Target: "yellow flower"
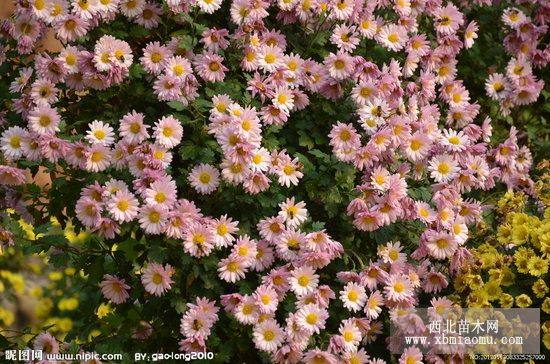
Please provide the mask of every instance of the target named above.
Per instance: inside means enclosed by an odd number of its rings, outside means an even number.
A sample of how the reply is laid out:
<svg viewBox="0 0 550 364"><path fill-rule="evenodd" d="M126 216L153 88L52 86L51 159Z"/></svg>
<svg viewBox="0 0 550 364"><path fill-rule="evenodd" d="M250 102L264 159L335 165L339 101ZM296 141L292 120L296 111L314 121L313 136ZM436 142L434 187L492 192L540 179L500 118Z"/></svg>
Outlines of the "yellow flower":
<svg viewBox="0 0 550 364"><path fill-rule="evenodd" d="M14 313L1 307L0 308L0 321L2 321L6 327L12 325L15 319Z"/></svg>
<svg viewBox="0 0 550 364"><path fill-rule="evenodd" d="M485 292L488 300L491 301L498 299L502 292L502 289L501 289L498 281L490 281L483 286L483 289Z"/></svg>
<svg viewBox="0 0 550 364"><path fill-rule="evenodd" d="M101 333L99 330L92 330L89 335L88 337L88 341L91 341L96 337L102 334Z"/></svg>
<svg viewBox="0 0 550 364"><path fill-rule="evenodd" d="M44 317L48 316L53 306L53 302L48 298L44 298L39 301L39 302L35 307L35 312L36 316L40 317Z"/></svg>
<svg viewBox="0 0 550 364"><path fill-rule="evenodd" d="M515 297L515 301L517 306L521 308L529 307L532 303L532 301L530 297L526 294L522 294L520 295Z"/></svg>
<svg viewBox="0 0 550 364"><path fill-rule="evenodd" d="M538 256L534 256L528 259L527 268L530 274L537 277L547 273L548 271L548 260L542 258Z"/></svg>
<svg viewBox="0 0 550 364"><path fill-rule="evenodd" d="M500 284L505 287L510 286L514 283L515 277L515 275L509 267L506 266L502 268L502 275L501 279Z"/></svg>
<svg viewBox="0 0 550 364"><path fill-rule="evenodd" d="M519 245L523 244L528 241L529 235L529 231L525 225L518 225L513 227L511 236L511 240L515 245Z"/></svg>
<svg viewBox="0 0 550 364"><path fill-rule="evenodd" d="M542 311L548 314L550 314L550 297L546 297L543 302L541 307Z"/></svg>
<svg viewBox="0 0 550 364"><path fill-rule="evenodd" d="M488 272L489 276L489 280L493 281L497 281L499 282L502 280L503 276L503 271L502 269L498 269L494 268L496 269L490 269Z"/></svg>
<svg viewBox="0 0 550 364"><path fill-rule="evenodd" d="M486 292L482 289L477 290L470 293L467 299L468 307L484 307L488 305L488 297Z"/></svg>
<svg viewBox="0 0 550 364"><path fill-rule="evenodd" d="M503 293L500 297L499 301L500 307L505 308L510 308L513 306L514 300L513 296L509 295L511 294Z"/></svg>
<svg viewBox="0 0 550 364"><path fill-rule="evenodd" d="M508 224L503 224L498 227L497 234L497 240L500 244L504 245L508 245L509 244L511 239L512 229L510 225Z"/></svg>
<svg viewBox="0 0 550 364"><path fill-rule="evenodd" d="M69 276L73 276L75 274L76 270L75 268L71 267L66 267L64 271L65 275Z"/></svg>
<svg viewBox="0 0 550 364"><path fill-rule="evenodd" d="M533 284L532 289L535 294L537 298L542 298L549 290L544 280L540 279L539 279Z"/></svg>
<svg viewBox="0 0 550 364"><path fill-rule="evenodd" d="M67 332L71 330L73 326L73 323L71 319L69 318L59 318L57 324L58 326L60 331L63 332Z"/></svg>
<svg viewBox="0 0 550 364"><path fill-rule="evenodd" d="M454 286L455 290L459 293L464 291L464 289L468 287L468 284L466 282L466 275L464 274L457 274L457 275L454 280Z"/></svg>
<svg viewBox="0 0 550 364"><path fill-rule="evenodd" d="M97 309L96 314L100 319L108 315L111 311L111 307L109 303L102 303Z"/></svg>
<svg viewBox="0 0 550 364"><path fill-rule="evenodd" d="M543 335L543 340L542 338L543 343L547 349L550 349L550 332L548 332Z"/></svg>
<svg viewBox="0 0 550 364"><path fill-rule="evenodd" d="M66 298L62 299L58 302L58 306L59 310L64 311L72 311L76 309L78 307L79 303L78 299L74 297L70 298Z"/></svg>
<svg viewBox="0 0 550 364"><path fill-rule="evenodd" d="M42 296L43 292L42 287L38 286L34 287L29 290L29 293L32 297L39 298Z"/></svg>
<svg viewBox="0 0 550 364"><path fill-rule="evenodd" d="M469 278L468 281L469 286L472 290L476 290L481 288L482 287L484 283L482 277L479 275L469 275L468 278Z"/></svg>
<svg viewBox="0 0 550 364"><path fill-rule="evenodd" d="M518 249L514 255L514 258L515 262L518 272L523 273L528 273L529 269L527 268L527 264L530 257L535 256L535 254L533 250L526 248L522 247Z"/></svg>
<svg viewBox="0 0 550 364"><path fill-rule="evenodd" d="M526 224L529 220L529 215L528 215L524 213L512 213L507 217L512 220L511 221L513 226L522 225Z"/></svg>
<svg viewBox="0 0 550 364"><path fill-rule="evenodd" d="M22 275L8 271L2 270L4 271L0 271L0 276L8 281L13 289L16 293L23 293L25 289L25 281Z"/></svg>
<svg viewBox="0 0 550 364"><path fill-rule="evenodd" d="M50 280L55 281L61 280L63 277L62 273L57 271L53 271L55 272L51 272L48 277L49 277Z"/></svg>
<svg viewBox="0 0 550 364"><path fill-rule="evenodd" d="M35 240L36 238L35 233L34 235L34 230L33 226L29 224L22 219L21 218L18 222L21 228L22 228L26 235L26 238L30 240Z"/></svg>

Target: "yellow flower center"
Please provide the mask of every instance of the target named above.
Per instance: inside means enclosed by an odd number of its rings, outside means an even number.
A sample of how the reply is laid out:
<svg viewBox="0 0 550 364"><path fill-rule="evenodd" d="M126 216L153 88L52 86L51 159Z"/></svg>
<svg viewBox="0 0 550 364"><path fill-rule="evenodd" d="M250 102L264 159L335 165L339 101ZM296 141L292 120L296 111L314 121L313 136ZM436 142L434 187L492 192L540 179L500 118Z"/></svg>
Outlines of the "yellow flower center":
<svg viewBox="0 0 550 364"><path fill-rule="evenodd" d="M95 163L96 163L100 162L103 158L103 153L100 151L93 151L91 155L91 161Z"/></svg>
<svg viewBox="0 0 550 364"><path fill-rule="evenodd" d="M211 178L210 174L204 172L200 174L199 177L200 182L204 184L208 184L210 182Z"/></svg>
<svg viewBox="0 0 550 364"><path fill-rule="evenodd" d="M345 331L343 335L342 335L344 339L346 342L350 342L353 341L354 337L354 334L350 331Z"/></svg>
<svg viewBox="0 0 550 364"><path fill-rule="evenodd" d="M162 275L158 273L154 273L152 277L152 279L153 283L157 285L161 284L163 280Z"/></svg>
<svg viewBox="0 0 550 364"><path fill-rule="evenodd" d="M49 126L52 122L52 120L49 116L45 115L41 115L39 119L39 123L42 127L46 127Z"/></svg>
<svg viewBox="0 0 550 364"><path fill-rule="evenodd" d="M310 282L310 281L309 277L305 276L300 276L297 281L299 285L303 287L307 286Z"/></svg>
<svg viewBox="0 0 550 364"><path fill-rule="evenodd" d="M154 198L154 200L158 203L162 203L166 201L167 199L167 197L165 193L161 192L157 192Z"/></svg>
<svg viewBox="0 0 550 364"><path fill-rule="evenodd" d="M174 133L173 129L169 127L164 127L162 132L165 137L171 137Z"/></svg>
<svg viewBox="0 0 550 364"><path fill-rule="evenodd" d="M21 138L19 135L15 135L10 138L10 142L9 142L11 147L14 148L20 148L21 146Z"/></svg>
<svg viewBox="0 0 550 364"><path fill-rule="evenodd" d="M265 330L263 336L265 341L270 341L274 340L275 336L275 333L273 331L269 330Z"/></svg>
<svg viewBox="0 0 550 364"><path fill-rule="evenodd" d="M399 36L397 34L393 33L391 34L389 34L387 39L392 43L396 43L399 39Z"/></svg>
<svg viewBox="0 0 550 364"><path fill-rule="evenodd" d="M395 292L400 293L402 293L404 291L405 287L403 283L399 282L396 282L393 287Z"/></svg>
<svg viewBox="0 0 550 364"><path fill-rule="evenodd" d="M94 131L93 135L99 140L101 140L105 138L106 137L106 133L102 130L97 130L95 131Z"/></svg>
<svg viewBox="0 0 550 364"><path fill-rule="evenodd" d="M341 70L345 68L345 62L343 60L339 60L339 59L334 62L334 67L339 70Z"/></svg>
<svg viewBox="0 0 550 364"><path fill-rule="evenodd" d="M149 215L149 220L153 223L158 223L160 220L160 213L156 211L151 211Z"/></svg>
<svg viewBox="0 0 550 364"><path fill-rule="evenodd" d="M202 234L199 233L199 234L194 235L193 240L194 243L197 244L204 244L206 240L206 237Z"/></svg>
<svg viewBox="0 0 550 364"><path fill-rule="evenodd" d="M121 200L117 203L117 207L120 211L124 212L127 211L130 205L128 201L126 200Z"/></svg>
<svg viewBox="0 0 550 364"><path fill-rule="evenodd" d="M276 57L275 55L270 53L271 54L266 54L264 58L265 62L269 64L274 63L276 59Z"/></svg>
<svg viewBox="0 0 550 364"><path fill-rule="evenodd" d="M306 315L306 321L308 324L313 325L317 323L318 319L318 315L315 313L308 313L310 314Z"/></svg>
<svg viewBox="0 0 550 364"><path fill-rule="evenodd" d="M153 63L158 63L162 61L162 56L159 52L156 52L152 53L150 58Z"/></svg>
<svg viewBox="0 0 550 364"><path fill-rule="evenodd" d="M220 70L220 66L218 62L213 61L209 63L209 68L212 72L216 72Z"/></svg>
<svg viewBox="0 0 550 364"><path fill-rule="evenodd" d="M356 302L359 296L357 292L355 291L350 291L347 296L349 301Z"/></svg>
<svg viewBox="0 0 550 364"><path fill-rule="evenodd" d="M451 168L449 164L445 162L443 162L438 165L437 170L440 173L444 175L449 173Z"/></svg>
<svg viewBox="0 0 550 364"><path fill-rule="evenodd" d="M237 271L238 269L238 264L236 262L232 261L227 264L227 269L228 271L233 273Z"/></svg>

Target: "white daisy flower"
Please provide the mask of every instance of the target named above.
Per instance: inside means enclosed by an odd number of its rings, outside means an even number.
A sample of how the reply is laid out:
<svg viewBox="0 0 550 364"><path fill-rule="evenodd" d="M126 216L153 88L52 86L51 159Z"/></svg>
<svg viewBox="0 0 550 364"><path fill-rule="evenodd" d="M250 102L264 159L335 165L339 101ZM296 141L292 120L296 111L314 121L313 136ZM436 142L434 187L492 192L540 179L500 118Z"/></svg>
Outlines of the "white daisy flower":
<svg viewBox="0 0 550 364"><path fill-rule="evenodd" d="M453 179L457 174L459 170L458 163L449 155L438 155L430 160L428 169L430 170L430 174L433 179L437 182L447 182Z"/></svg>
<svg viewBox="0 0 550 364"><path fill-rule="evenodd" d="M179 120L171 116L167 116L160 119L155 125L153 129L154 131L153 135L156 139L157 143L167 148L172 148L179 144L181 141L183 133L183 128Z"/></svg>
<svg viewBox="0 0 550 364"><path fill-rule="evenodd" d="M113 128L109 124L102 121L96 120L89 124L89 129L85 138L89 143L94 144L100 144L106 146L113 144L114 140L114 135Z"/></svg>
<svg viewBox="0 0 550 364"><path fill-rule="evenodd" d="M0 147L5 156L10 159L15 160L19 158L23 155L23 142L25 138L28 133L27 130L17 126L12 126L4 131L0 140Z"/></svg>
<svg viewBox="0 0 550 364"><path fill-rule="evenodd" d="M284 202L279 204L281 210L278 215L284 218L286 224L290 227L296 227L303 223L307 218L307 209L305 209L306 204L302 201L295 203L294 197L288 199Z"/></svg>
<svg viewBox="0 0 550 364"><path fill-rule="evenodd" d="M303 266L292 270L290 278L289 276L289 281L292 291L296 293L296 295L301 296L313 292L317 288L319 281L319 276L316 274L314 269L308 266Z"/></svg>
<svg viewBox="0 0 550 364"><path fill-rule="evenodd" d="M344 305L344 307L351 311L355 312L361 310L367 298L365 288L361 286L354 282L349 282L340 293L340 298Z"/></svg>

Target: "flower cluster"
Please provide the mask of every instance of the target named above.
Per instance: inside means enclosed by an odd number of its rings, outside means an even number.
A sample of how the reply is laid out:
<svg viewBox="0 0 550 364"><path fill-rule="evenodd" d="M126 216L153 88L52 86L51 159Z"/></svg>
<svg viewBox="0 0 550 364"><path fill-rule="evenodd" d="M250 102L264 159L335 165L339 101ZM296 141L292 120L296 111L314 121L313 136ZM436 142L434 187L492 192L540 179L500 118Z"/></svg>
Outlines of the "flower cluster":
<svg viewBox="0 0 550 364"><path fill-rule="evenodd" d="M465 265L456 278L454 286L457 293L464 297L464 307L485 307L490 306L507 308L516 307L540 307L545 314L550 314L550 302L548 282L548 276L550 261L549 249L550 245L550 209L546 209L540 218L536 214L528 213L527 205L529 201L524 194L508 191L498 202L499 219L496 231L486 229L480 233L485 242L470 251L475 264ZM550 336L546 331L543 341L546 347L550 347ZM543 325L548 326L548 322Z"/></svg>
<svg viewBox="0 0 550 364"><path fill-rule="evenodd" d="M544 7L533 7L531 15L533 19L522 10L515 7L509 7L502 13L502 22L507 26L507 33L504 39L504 46L506 50L512 57L506 67L504 74L495 72L489 76L486 82L487 95L499 102L503 114L509 114L512 107L533 103L538 97L545 84L533 74L532 69L545 67L548 63L548 49L537 49L548 27L544 18Z"/></svg>
<svg viewBox="0 0 550 364"><path fill-rule="evenodd" d="M516 1L513 6L503 5L504 47L510 58L502 73L480 71L488 98L464 74L458 60L477 49L487 22L477 15L480 8L495 5L492 1L395 0L389 1L231 0L225 7L221 0L33 0L16 2L14 14L0 26L9 41L0 47L0 64L9 84L0 84L11 96L0 115L0 207L13 207L21 217L39 219L41 233L28 237L15 225L0 229L0 248L44 249L56 264L76 264L83 283L84 310L93 306L106 339L121 327L119 318L108 321L111 313L121 314L132 327L128 340L172 339L178 331L169 318L182 313L177 350L196 353L220 342L215 325L219 320L250 334L255 347L276 363L386 363L369 344L386 337L388 321L404 332L420 328L415 311L424 305L439 311L462 301L469 306L528 307L536 300L548 314L549 209L542 219L523 210L527 196L538 197L544 187L529 178L533 159L518 125L497 133L498 117L508 115L512 108L532 104L543 94L544 82L537 74L550 60L546 47L548 5L544 0ZM509 190L496 209L503 216L494 240L472 247L472 232L483 231L488 191L503 187ZM33 348L55 353L67 349L62 336L72 328L63 318L51 323L68 329L37 334ZM405 349L398 362L408 364L465 360L459 355L449 358L412 347ZM341 204L327 215L319 187L343 177L349 181L349 191L330 185ZM94 238L82 241L58 227L71 221ZM33 179L42 168L49 172L52 193L44 193ZM520 273L529 285L530 293L505 293ZM55 301L59 311L72 312L80 305L76 297ZM49 35L61 42L59 51L39 51L41 42ZM0 268L0 278L17 287L19 276ZM190 287L200 276L209 292ZM2 322L14 321L7 310L0 310ZM488 105L500 105L501 115L490 113ZM167 317L155 317L157 303ZM397 233L400 223L412 230ZM322 174L329 181L311 181ZM12 218L0 212L3 223ZM62 221L53 225L51 215ZM219 306L228 314L218 316ZM318 157L314 166L308 156Z"/></svg>
<svg viewBox="0 0 550 364"><path fill-rule="evenodd" d="M181 320L181 324L180 329L181 333L186 338L180 341L180 348L182 351L193 352L205 351L206 349L205 342L210 334L212 327L218 319L217 313L220 309L214 304L216 303L204 298L197 297L195 304L188 304L188 308Z"/></svg>
<svg viewBox="0 0 550 364"><path fill-rule="evenodd" d="M302 167L297 158L293 158L284 150L280 151L274 150L270 152L265 148L261 146L261 127L260 120L255 109L250 107L244 108L234 102L226 95L218 95L213 98L214 107L210 110L210 119L209 132L215 136L224 154L224 158L221 164L222 170L222 176L229 184L242 184L245 190L252 195L268 189L271 181L265 174L269 173L275 175L279 184L286 186L297 185L303 174L300 170Z"/></svg>

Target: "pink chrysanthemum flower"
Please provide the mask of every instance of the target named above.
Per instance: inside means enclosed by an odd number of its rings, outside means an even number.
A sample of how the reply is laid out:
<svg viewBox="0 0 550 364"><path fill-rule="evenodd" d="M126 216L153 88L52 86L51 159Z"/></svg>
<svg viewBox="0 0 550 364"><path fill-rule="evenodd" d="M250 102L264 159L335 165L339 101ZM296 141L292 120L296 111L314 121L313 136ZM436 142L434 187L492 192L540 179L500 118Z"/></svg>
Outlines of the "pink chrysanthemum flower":
<svg viewBox="0 0 550 364"><path fill-rule="evenodd" d="M0 148L4 154L6 158L13 160L19 159L23 155L24 151L24 141L28 133L27 130L17 126L13 126L6 129L2 134L0 140Z"/></svg>
<svg viewBox="0 0 550 364"><path fill-rule="evenodd" d="M139 217L139 222L141 227L146 233L151 234L160 234L166 226L168 218L166 209L161 206L157 205L144 205L140 208Z"/></svg>
<svg viewBox="0 0 550 364"><path fill-rule="evenodd" d="M233 283L245 277L245 274L248 268L248 266L243 259L237 256L231 256L226 258L219 261L218 266L218 271L220 279L229 282Z"/></svg>
<svg viewBox="0 0 550 364"><path fill-rule="evenodd" d="M4 165L0 165L0 185L5 185L14 186L21 185L25 183L27 178L24 171L18 168Z"/></svg>
<svg viewBox="0 0 550 364"><path fill-rule="evenodd" d="M112 145L114 141L114 135L113 128L107 123L100 121L96 120L89 124L89 129L85 138L89 143L94 144L99 144L103 145L108 146Z"/></svg>
<svg viewBox="0 0 550 364"><path fill-rule="evenodd" d="M380 44L385 47L393 51L398 51L403 49L408 40L407 30L403 27L399 25L392 24L388 24L381 28L377 35L377 39Z"/></svg>
<svg viewBox="0 0 550 364"><path fill-rule="evenodd" d="M103 171L109 167L111 162L112 156L112 152L110 148L101 144L92 144L86 152L86 162L85 166L86 170L93 172L99 172Z"/></svg>
<svg viewBox="0 0 550 364"><path fill-rule="evenodd" d="M455 160L451 156L447 155L438 155L430 160L429 165L430 174L433 179L437 182L447 182L453 179L457 174L460 168Z"/></svg>
<svg viewBox="0 0 550 364"><path fill-rule="evenodd" d="M399 359L399 364L423 364L422 359L423 357L421 351L416 347L406 347Z"/></svg>
<svg viewBox="0 0 550 364"><path fill-rule="evenodd" d="M217 219L212 222L212 228L214 236L216 247L225 247L230 245L234 242L235 238L233 235L239 230L237 226L238 222L234 221L226 215L224 215Z"/></svg>
<svg viewBox="0 0 550 364"><path fill-rule="evenodd" d="M139 202L131 192L122 190L115 193L107 204L108 210L112 217L118 222L127 222L131 221L137 217L139 209Z"/></svg>
<svg viewBox="0 0 550 364"><path fill-rule="evenodd" d="M413 293L412 288L408 279L398 274L394 274L389 276L386 286L384 287L384 291L386 295L389 300L401 302L402 301L407 301L413 297Z"/></svg>
<svg viewBox="0 0 550 364"><path fill-rule="evenodd" d="M144 124L144 115L135 111L132 111L121 118L119 129L119 134L126 142L131 143L139 143L143 141L149 137L147 130L149 126Z"/></svg>
<svg viewBox="0 0 550 364"><path fill-rule="evenodd" d="M56 109L51 107L47 105L37 107L31 111L28 117L29 125L29 129L39 134L55 134L59 129L60 117Z"/></svg>
<svg viewBox="0 0 550 364"><path fill-rule="evenodd" d="M141 277L141 281L144 286L145 290L149 293L157 296L161 296L167 291L171 289L171 284L173 284L171 277L174 273L173 268L168 264L164 267L157 263L150 262L144 270Z"/></svg>
<svg viewBox="0 0 550 364"><path fill-rule="evenodd" d="M347 53L341 51L336 54L331 53L325 58L324 63L328 70L330 76L337 80L342 80L348 77L352 73L353 69L353 60L351 56Z"/></svg>
<svg viewBox="0 0 550 364"><path fill-rule="evenodd" d="M344 351L348 352L352 352L356 351L361 341L362 337L361 331L359 329L352 320L346 320L341 323L339 328L339 332L342 338Z"/></svg>
<svg viewBox="0 0 550 364"><path fill-rule="evenodd" d="M225 74L228 70L222 63L224 59L219 55L211 52L207 52L198 56L194 62L195 68L199 76L205 80L211 82L220 82L224 80Z"/></svg>
<svg viewBox="0 0 550 364"><path fill-rule="evenodd" d="M299 296L313 292L317 288L319 281L319 276L316 274L314 269L308 266L303 266L293 270L289 279L290 286L293 292L294 292Z"/></svg>
<svg viewBox="0 0 550 364"><path fill-rule="evenodd" d="M157 143L167 148L172 148L180 143L183 135L183 128L181 125L180 121L172 116L165 116L160 119L155 125L153 129L153 135L155 138Z"/></svg>
<svg viewBox="0 0 550 364"><path fill-rule="evenodd" d="M279 301L277 292L269 285L263 285L258 287L252 296L256 299L258 310L263 313L274 313L277 309Z"/></svg>
<svg viewBox="0 0 550 364"><path fill-rule="evenodd" d="M187 58L177 55L166 60L166 65L164 70L166 73L166 75L174 77L182 81L187 77L192 74L193 70L191 64Z"/></svg>
<svg viewBox="0 0 550 364"><path fill-rule="evenodd" d="M158 42L152 42L147 44L143 51L143 55L140 59L140 62L146 71L155 74L159 74L164 68L166 64L167 59L172 58L172 53L168 47L162 45Z"/></svg>
<svg viewBox="0 0 550 364"><path fill-rule="evenodd" d="M127 290L131 288L125 282L125 280L112 275L107 274L103 276L103 280L100 284L101 289L103 296L107 299L111 300L113 303L118 304L124 303L129 297Z"/></svg>
<svg viewBox="0 0 550 364"><path fill-rule="evenodd" d="M352 282L349 282L340 293L340 299L342 300L344 307L353 312L361 310L365 302L367 297L364 288L356 283Z"/></svg>
<svg viewBox="0 0 550 364"><path fill-rule="evenodd" d="M34 340L34 344L33 346L34 350L38 350L43 352L47 354L55 354L59 353L59 345L55 337L50 334L51 333L45 332L47 333L39 333Z"/></svg>
<svg viewBox="0 0 550 364"><path fill-rule="evenodd" d="M194 223L188 227L183 245L184 249L187 253L197 257L208 256L214 247L213 243L214 239L211 231L208 227L198 223Z"/></svg>
<svg viewBox="0 0 550 364"><path fill-rule="evenodd" d="M192 169L188 177L188 179L191 184L199 193L204 194L209 194L216 190L219 184L219 171L215 168L208 164L199 164Z"/></svg>
<svg viewBox="0 0 550 364"><path fill-rule="evenodd" d="M292 197L279 204L280 209L278 215L283 218L288 227L296 227L306 221L308 215L305 202L301 201L296 203L294 197Z"/></svg>
<svg viewBox="0 0 550 364"><path fill-rule="evenodd" d="M269 352L273 352L284 342L285 338L284 332L274 319L269 319L255 325L253 332L253 340L257 348L261 350Z"/></svg>
<svg viewBox="0 0 550 364"><path fill-rule="evenodd" d="M324 309L315 304L308 304L297 311L296 316L296 322L301 328L307 332L312 333L319 333L325 326L326 319L328 318L328 312Z"/></svg>
<svg viewBox="0 0 550 364"><path fill-rule="evenodd" d="M150 205L157 205L164 209L168 209L175 203L177 196L177 190L175 182L172 180L160 180L152 183L144 192L144 198L146 203Z"/></svg>

